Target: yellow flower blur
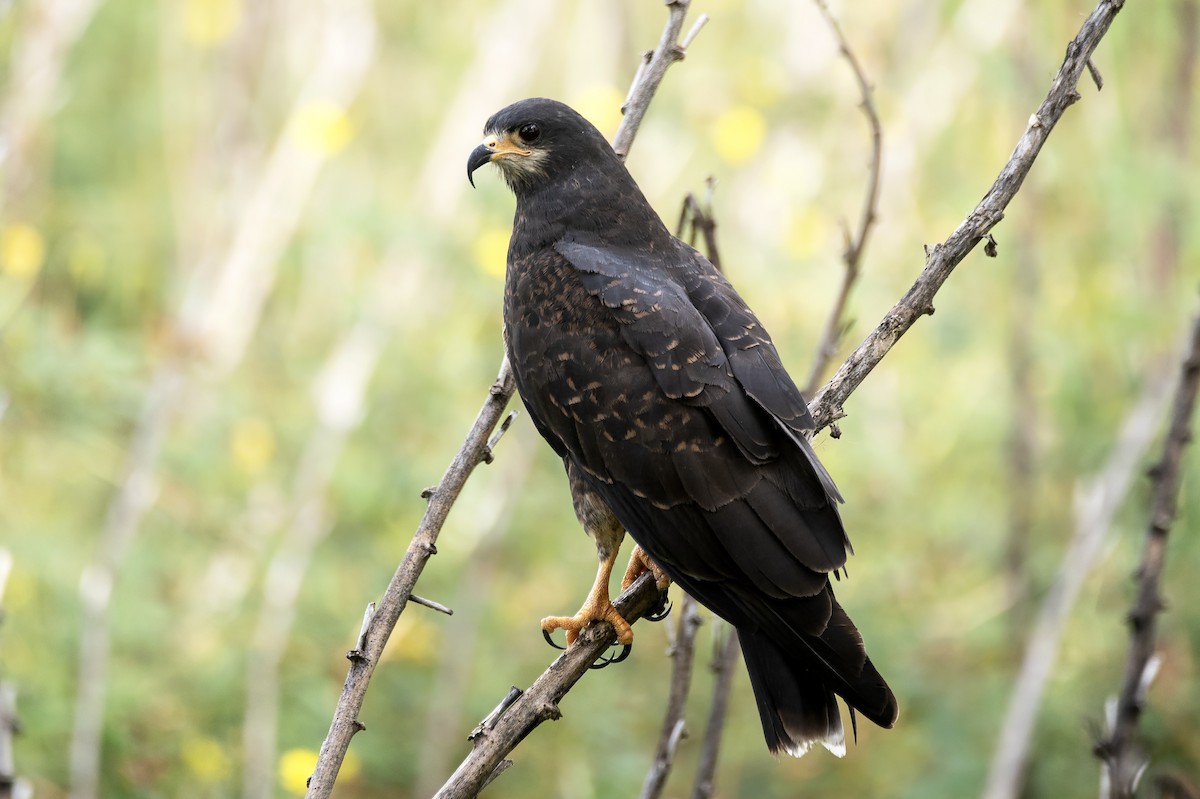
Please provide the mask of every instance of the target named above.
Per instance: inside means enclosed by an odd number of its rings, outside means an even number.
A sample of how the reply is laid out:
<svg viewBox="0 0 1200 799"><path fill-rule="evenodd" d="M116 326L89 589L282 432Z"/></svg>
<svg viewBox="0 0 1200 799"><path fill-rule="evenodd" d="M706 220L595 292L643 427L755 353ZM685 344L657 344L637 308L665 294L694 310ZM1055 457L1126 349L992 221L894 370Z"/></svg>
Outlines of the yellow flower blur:
<svg viewBox="0 0 1200 799"><path fill-rule="evenodd" d="M45 244L41 233L34 227L28 224L16 223L5 227L0 238L0 266L6 274L19 279L31 280L41 268L45 254Z"/></svg>
<svg viewBox="0 0 1200 799"><path fill-rule="evenodd" d="M224 749L217 741L207 737L200 736L186 739L182 744L181 758L187 769L200 780L208 782L217 782L229 776L230 770L229 758Z"/></svg>
<svg viewBox="0 0 1200 799"><path fill-rule="evenodd" d="M304 103L295 113L290 123L290 135L300 148L314 154L329 157L344 148L353 135L353 126L348 117L344 108L333 102L325 100L315 100Z"/></svg>
<svg viewBox="0 0 1200 799"><path fill-rule="evenodd" d="M621 108L625 95L615 87L611 85L596 84L584 90L571 99L570 105L600 130L610 141L622 121Z"/></svg>
<svg viewBox="0 0 1200 799"><path fill-rule="evenodd" d="M756 109L746 106L733 106L724 112L716 121L713 127L713 143L717 153L722 159L732 164L744 163L758 153L765 139L767 126L764 116Z"/></svg>
<svg viewBox="0 0 1200 799"><path fill-rule="evenodd" d="M493 228L486 231L475 239L472 249L475 262L480 270L491 276L503 279L506 270L507 254L510 236L510 231L499 228Z"/></svg>
<svg viewBox="0 0 1200 799"><path fill-rule="evenodd" d="M281 753L278 764L278 775L281 786L289 793L303 797L307 791L307 782L313 771L318 757L316 749L294 748ZM339 771L339 780L343 781L355 778L361 771L361 759L351 750L347 752Z"/></svg>
<svg viewBox="0 0 1200 799"><path fill-rule="evenodd" d="M185 36L190 42L203 47L211 47L228 39L240 22L242 14L241 0L186 0L183 12L183 27Z"/></svg>
<svg viewBox="0 0 1200 799"><path fill-rule="evenodd" d="M230 450L234 464L245 474L252 476L258 475L266 468L274 454L275 440L272 430L263 420L256 418L247 418L238 421L231 432L230 439Z"/></svg>

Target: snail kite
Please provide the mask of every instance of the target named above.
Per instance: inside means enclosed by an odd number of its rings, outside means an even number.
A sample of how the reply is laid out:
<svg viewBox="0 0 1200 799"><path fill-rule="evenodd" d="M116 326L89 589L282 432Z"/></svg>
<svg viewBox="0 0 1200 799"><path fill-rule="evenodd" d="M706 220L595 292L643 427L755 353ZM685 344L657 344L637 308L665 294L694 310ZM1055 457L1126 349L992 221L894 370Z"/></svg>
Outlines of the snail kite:
<svg viewBox="0 0 1200 799"><path fill-rule="evenodd" d="M701 254L669 233L603 135L577 112L554 100L529 98L504 108L486 122L484 141L469 156L467 174L494 162L516 197L503 306L506 348L520 394L537 429L564 462L579 520L595 541L601 564L594 586L577 616L543 619L543 630L566 628L569 642L593 619L612 621L620 643L632 642L632 631L609 602L608 580L626 529L637 543L624 584L650 568L663 588L668 578L736 627L769 749L799 756L815 742L843 755L844 735L835 695L878 726L891 727L897 716L896 698L867 656L859 632L835 598L828 577L843 568L850 547L836 507L842 497L805 438L815 422L762 324L731 285Z"/></svg>

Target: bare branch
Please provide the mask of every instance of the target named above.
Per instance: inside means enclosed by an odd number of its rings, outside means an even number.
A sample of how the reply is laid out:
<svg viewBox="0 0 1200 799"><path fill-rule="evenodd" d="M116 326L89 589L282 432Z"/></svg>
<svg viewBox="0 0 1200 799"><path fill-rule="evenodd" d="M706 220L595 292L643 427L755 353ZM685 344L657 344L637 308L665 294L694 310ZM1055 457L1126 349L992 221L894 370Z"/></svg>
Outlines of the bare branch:
<svg viewBox="0 0 1200 799"><path fill-rule="evenodd" d="M634 79L622 109L624 117L613 141L613 149L623 161L626 157L650 103L669 67L686 56L686 49L707 19L704 15L698 20L682 44L679 39L691 0L666 0L669 16L657 47L646 56Z"/></svg>
<svg viewBox="0 0 1200 799"><path fill-rule="evenodd" d="M471 509L461 508L458 513L470 511L467 523L477 532L473 553L465 565L465 572L458 576L455 592L451 597L456 613L453 635L447 636L439 648L428 695L439 699L429 702L422 724L414 722L407 727L421 742L417 758L418 767L411 796L430 797L438 790L461 757L463 707L468 699L462 687L467 684L478 665L475 655L487 630L484 618L496 595L494 588L497 573L503 570L501 554L510 542L513 514L525 492L538 443L531 440L517 440L505 449L503 471L489 479L485 496ZM511 704L521 692L514 687L514 694L504 705Z"/></svg>
<svg viewBox="0 0 1200 799"><path fill-rule="evenodd" d="M925 267L914 284L843 364L831 380L808 404L816 422L814 433L844 416L844 402L901 337L922 316L933 312L933 298L955 268L1003 217L1004 211L1017 193L1051 131L1068 107L1080 98L1076 87L1089 59L1123 5L1123 0L1101 0L1068 46L1065 59L1041 105L1030 118L1026 129L996 180L972 212L944 242L933 246L928 253Z"/></svg>
<svg viewBox="0 0 1200 799"><path fill-rule="evenodd" d="M312 799L330 795L351 739L362 727L358 719L368 684L386 643L411 595L414 586L430 556L436 553L436 540L453 505L471 473L484 459L489 439L498 424L515 390L515 385L507 361L503 361L499 374L461 448L446 471L440 483L431 491L425 514L402 560L350 658L351 666L328 733L322 745L306 796Z"/></svg>
<svg viewBox="0 0 1200 799"><path fill-rule="evenodd" d="M803 392L805 396L812 396L820 385L820 381L846 330L844 318L849 295L860 274L860 265L867 238L876 219L880 186L882 147L881 125L873 102L870 84L840 27L823 0L814 0L838 42L840 52L853 71L862 100L861 107L867 120L871 138L871 155L867 185L858 227L852 237L847 231L843 258L844 268L843 279L818 344L813 364Z"/></svg>
<svg viewBox="0 0 1200 799"><path fill-rule="evenodd" d="M1057 658L1062 633L1071 609L1104 544L1114 516L1133 485L1139 464L1150 445L1169 392L1169 381L1161 369L1126 416L1109 458L1099 473L1076 492L1073 536L1063 555L1059 571L1040 608L1010 697L983 795L984 799L1011 799L1018 795L1041 699Z"/></svg>
<svg viewBox="0 0 1200 799"><path fill-rule="evenodd" d="M449 616L455 615L453 609L435 601L424 598L415 594L410 594L409 600L416 604L426 607Z"/></svg>
<svg viewBox="0 0 1200 799"><path fill-rule="evenodd" d="M713 794L715 787L715 775L723 733L728 712L728 701L732 686L734 672L740 650L737 631L731 625L723 624L728 630L727 636L718 644L711 668L716 676L711 703L692 795L692 799L709 799Z"/></svg>
<svg viewBox="0 0 1200 799"><path fill-rule="evenodd" d="M504 757L543 721L560 719L559 701L609 647L615 636L612 626L605 621L587 627L575 642L552 663L520 697L481 724L474 733L472 750L433 799L468 799L476 796L493 772L505 762ZM615 608L631 624L656 605L659 595L653 576L648 573L643 575L614 601Z"/></svg>
<svg viewBox="0 0 1200 799"><path fill-rule="evenodd" d="M1075 533L1063 557L1057 580L1048 592L1026 646L1025 654L1010 700L993 759L984 796L990 799L1005 799L1021 795L1028 756L1043 692L1053 669L1066 620L1081 585L1103 546L1114 512L1130 489L1133 472L1150 442L1170 389L1169 358L1160 358L1139 404L1131 411L1107 467L1095 479L1093 486L1077 498ZM1195 2L1182 4L1185 19L1180 27L1183 42L1176 81L1164 104L1169 121L1165 137L1183 162L1186 155L1187 123L1174 117L1178 102L1190 102L1196 38L1195 17L1187 19L1189 3L1194 14ZM1177 246L1153 247L1147 269L1161 292L1169 282L1162 277L1176 273L1180 264ZM1036 276L1024 253L1019 253L1020 296L1030 290L1029 282ZM1017 324L1014 331L1014 351L1029 348L1027 325ZM1159 231L1166 231L1168 243L1174 209L1168 204L1163 210ZM1137 453L1132 451L1131 425L1140 428ZM1028 425L1028 419L1017 422L1017 442ZM1015 485L1013 495L1028 494L1027 487ZM1027 370L1028 364L1016 366L1017 371ZM1028 386L1018 386L1018 393L1028 390ZM1140 415L1144 420L1135 425L1135 419ZM1118 467L1118 459L1123 457L1124 466ZM1028 375L1018 382L1028 383ZM1122 457L1122 449L1131 449Z"/></svg>
<svg viewBox="0 0 1200 799"><path fill-rule="evenodd" d="M640 799L657 799L662 793L667 781L679 741L687 734L684 722L684 714L691 681L696 633L702 622L695 600L685 592L680 603L678 630L670 651L672 662L672 673L667 705L659 741L654 759L643 785Z"/></svg>
<svg viewBox="0 0 1200 799"><path fill-rule="evenodd" d="M703 236L705 251L708 259L718 271L722 271L721 259L716 237L717 224L712 209L716 180L710 175L706 180L705 200L702 204L690 191L685 197L681 209L676 236L694 247L698 236ZM687 232L690 225L690 234Z"/></svg>
<svg viewBox="0 0 1200 799"><path fill-rule="evenodd" d="M1145 757L1139 752L1134 739L1151 675L1156 643L1157 618L1164 606L1159 591L1167 537L1176 514L1183 450L1192 438L1191 425L1200 379L1200 315L1194 322L1188 351L1183 361L1179 383L1173 402L1171 419L1161 458L1151 471L1153 486L1150 516L1141 562L1136 572L1138 583L1136 598L1128 620L1131 632L1131 644L1116 710L1115 722L1107 739L1096 746L1096 755L1105 763L1111 799L1133 799L1138 777L1145 767Z"/></svg>
<svg viewBox="0 0 1200 799"><path fill-rule="evenodd" d="M503 433L506 425L492 435L516 389L511 370L506 359L501 364L498 376L464 443L438 486L423 493L430 505L400 565L355 649L349 654L351 666L327 736L321 747L314 773L310 777L306 799L323 799L330 795L351 739L363 727L358 718L368 685L383 648L395 626L429 557L436 552L435 541L453 504L470 474L480 462L490 462L491 448ZM667 68L683 56L683 48L676 44L688 6L688 0L668 1L670 12L661 41L644 68L638 71L624 110L626 115L615 137L614 147L622 159L631 144L641 120ZM505 751L510 751L521 739L515 739ZM593 662L603 650L603 645L588 663ZM483 786L475 783L476 792Z"/></svg>

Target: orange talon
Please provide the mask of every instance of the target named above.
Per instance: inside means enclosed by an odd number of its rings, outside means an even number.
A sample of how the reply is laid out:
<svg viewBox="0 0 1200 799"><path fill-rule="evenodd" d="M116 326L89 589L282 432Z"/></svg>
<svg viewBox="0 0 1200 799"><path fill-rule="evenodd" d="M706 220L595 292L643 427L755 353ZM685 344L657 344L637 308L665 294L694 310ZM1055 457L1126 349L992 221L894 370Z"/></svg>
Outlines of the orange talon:
<svg viewBox="0 0 1200 799"><path fill-rule="evenodd" d="M634 581L644 573L648 571L654 575L657 588L661 591L669 587L671 581L664 571L657 565L639 545L635 545L622 581L622 591L626 590Z"/></svg>
<svg viewBox="0 0 1200 799"><path fill-rule="evenodd" d="M574 616L546 617L541 622L541 628L547 635L560 628L567 631L567 645L573 644L582 630L592 623L599 620L609 622L615 629L618 644L629 645L633 642L633 633L631 627L611 603L608 584L617 554L615 550L610 557L601 562L594 585L580 610Z"/></svg>

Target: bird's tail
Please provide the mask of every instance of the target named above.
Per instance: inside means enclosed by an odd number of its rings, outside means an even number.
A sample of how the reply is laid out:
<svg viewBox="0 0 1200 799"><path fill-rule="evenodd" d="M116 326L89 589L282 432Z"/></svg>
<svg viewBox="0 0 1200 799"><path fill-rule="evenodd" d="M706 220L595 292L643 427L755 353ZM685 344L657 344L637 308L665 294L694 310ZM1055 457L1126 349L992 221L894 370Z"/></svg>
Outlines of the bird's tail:
<svg viewBox="0 0 1200 799"><path fill-rule="evenodd" d="M835 696L840 694L849 707L853 725L856 710L881 727L891 727L897 715L896 700L887 684L868 658L857 630L834 600L834 612L825 630L819 638L798 634L795 640L761 629L739 629L739 638L759 712L767 745L773 754L782 751L794 756L801 756L816 742L840 757L846 752L844 729Z"/></svg>

